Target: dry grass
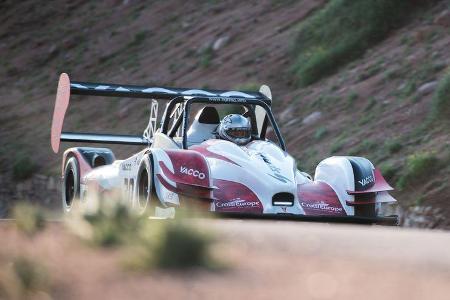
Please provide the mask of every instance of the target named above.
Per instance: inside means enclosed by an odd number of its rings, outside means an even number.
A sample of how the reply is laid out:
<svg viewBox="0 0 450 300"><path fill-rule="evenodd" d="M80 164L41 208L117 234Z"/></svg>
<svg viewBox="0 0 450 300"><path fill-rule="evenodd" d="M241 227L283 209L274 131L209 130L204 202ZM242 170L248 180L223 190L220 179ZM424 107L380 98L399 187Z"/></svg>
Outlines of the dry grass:
<svg viewBox="0 0 450 300"><path fill-rule="evenodd" d="M13 213L15 220L17 228L28 236L32 236L44 229L45 225L45 216L43 210L40 208L23 202L17 204L14 208Z"/></svg>
<svg viewBox="0 0 450 300"><path fill-rule="evenodd" d="M49 293L51 282L46 268L41 264L29 258L20 256L12 259L12 262L1 266L0 277L0 299L51 299Z"/></svg>
<svg viewBox="0 0 450 300"><path fill-rule="evenodd" d="M124 265L128 268L139 270L150 270L155 268L170 269L186 269L202 267L210 269L220 265L210 256L210 247L214 241L213 234L200 229L189 222L190 213L181 214L177 212L177 218L173 220L150 220L143 215L139 215L118 197L109 199L105 199L90 208L80 208L67 217L67 223L73 232L94 247L114 247L125 252Z"/></svg>

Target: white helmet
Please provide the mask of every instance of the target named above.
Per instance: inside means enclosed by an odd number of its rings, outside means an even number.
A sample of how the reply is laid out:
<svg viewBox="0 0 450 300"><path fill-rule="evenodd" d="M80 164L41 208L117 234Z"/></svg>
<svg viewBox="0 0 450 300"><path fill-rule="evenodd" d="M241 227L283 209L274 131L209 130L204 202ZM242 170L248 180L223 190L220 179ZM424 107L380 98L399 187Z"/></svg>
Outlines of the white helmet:
<svg viewBox="0 0 450 300"><path fill-rule="evenodd" d="M221 122L218 127L217 132L220 138L233 142L239 145L243 145L247 143L251 140L251 125L248 119L239 114L229 114L223 118Z"/></svg>

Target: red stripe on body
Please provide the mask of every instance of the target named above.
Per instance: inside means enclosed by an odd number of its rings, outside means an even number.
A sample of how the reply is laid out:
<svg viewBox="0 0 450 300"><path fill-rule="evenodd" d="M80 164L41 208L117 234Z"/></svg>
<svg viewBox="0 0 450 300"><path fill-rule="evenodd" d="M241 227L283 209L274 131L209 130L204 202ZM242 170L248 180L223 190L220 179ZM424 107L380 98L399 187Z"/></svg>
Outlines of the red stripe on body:
<svg viewBox="0 0 450 300"><path fill-rule="evenodd" d="M312 182L310 183L306 183L298 186L298 196L300 204L305 212L306 215L310 215L317 216L322 215L345 216L346 212L342 206L337 195L331 187L327 184L323 182Z"/></svg>
<svg viewBox="0 0 450 300"><path fill-rule="evenodd" d="M167 182L161 174L156 175L161 184L168 190L175 193L192 197L196 197L204 199L212 199L211 190L212 189L207 188L189 185L178 183L176 183L176 186L172 186L171 184Z"/></svg>
<svg viewBox="0 0 450 300"><path fill-rule="evenodd" d="M263 214L263 206L261 202L258 198L255 193L246 186L242 184L235 182L224 180L214 179L214 184L217 188L213 193L214 196L215 210L219 212L227 212L250 213Z"/></svg>
<svg viewBox="0 0 450 300"><path fill-rule="evenodd" d="M209 143L207 142L200 145L195 145L190 147L189 149L197 152L205 156L205 157L218 159L224 161L240 166L240 165L228 158L224 156L213 152L208 150L208 146L209 146L213 143Z"/></svg>

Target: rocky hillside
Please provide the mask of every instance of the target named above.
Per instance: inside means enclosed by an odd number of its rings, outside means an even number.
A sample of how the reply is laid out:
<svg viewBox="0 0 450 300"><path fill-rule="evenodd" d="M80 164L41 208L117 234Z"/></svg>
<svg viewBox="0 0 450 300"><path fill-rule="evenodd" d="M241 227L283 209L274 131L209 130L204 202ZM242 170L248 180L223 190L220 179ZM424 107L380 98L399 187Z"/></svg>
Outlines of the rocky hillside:
<svg viewBox="0 0 450 300"><path fill-rule="evenodd" d="M345 154L366 156L382 168L391 183L397 187L395 194L405 211L413 211L416 223L425 220L424 226L444 226L450 216L449 194L450 152L448 102L450 53L450 6L447 1L429 1L411 12L408 18L392 24L380 37L369 43L355 55L313 81L301 81L295 67L312 62L306 58L299 61L299 53L322 51L321 47L305 48L308 44L298 37L309 24L319 24L312 27L311 32L333 26L345 26L339 20L329 23L320 20L333 15L322 13L333 5L337 8L342 0L262 1L201 1L196 3L180 1L153 1L149 2L112 0L97 2L78 0L51 3L28 0L19 2L6 0L0 4L0 107L1 207L7 207L11 201L28 198L59 206L56 179L61 157L50 152L49 131L55 91L59 72L67 72L74 80L116 82L132 84L155 84L169 86L254 89L261 83L269 84L275 97L274 108L290 151L297 159L301 168L313 174L315 164L327 156ZM126 132L140 132L145 125L147 113L142 110L144 102L105 102L102 106L85 99L70 107L66 129ZM121 156L130 153L134 148L116 149ZM333 45L327 45L333 54Z"/></svg>

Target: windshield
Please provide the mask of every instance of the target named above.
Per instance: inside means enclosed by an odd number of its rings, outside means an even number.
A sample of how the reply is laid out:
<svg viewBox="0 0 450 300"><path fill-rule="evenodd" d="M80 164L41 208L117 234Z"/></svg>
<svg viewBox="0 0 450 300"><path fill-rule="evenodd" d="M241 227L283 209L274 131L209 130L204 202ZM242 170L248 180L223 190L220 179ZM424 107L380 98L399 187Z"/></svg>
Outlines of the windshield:
<svg viewBox="0 0 450 300"><path fill-rule="evenodd" d="M280 132L276 124L269 106L262 101L256 100L247 100L237 103L233 101L227 101L227 99L218 99L213 102L203 98L194 98L186 101L184 113L186 117L184 121L186 130L187 131L195 120L196 114L205 107L213 107L217 110L220 120L225 116L231 114L239 114L249 119L251 126L250 132L245 130L234 130L230 134L237 138L241 138L248 137L250 135L255 139L266 140L266 135L268 128L271 133L270 141L278 145L285 151L285 145ZM186 134L183 137L183 144L187 145Z"/></svg>

